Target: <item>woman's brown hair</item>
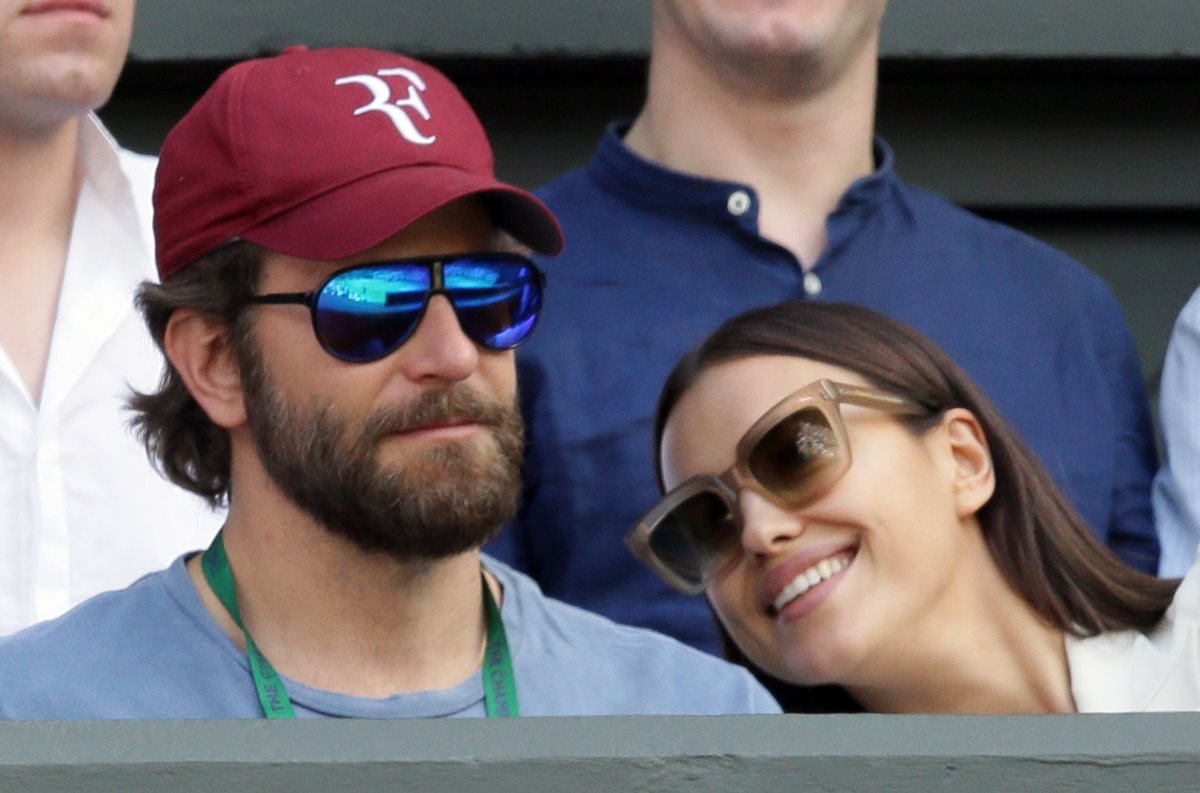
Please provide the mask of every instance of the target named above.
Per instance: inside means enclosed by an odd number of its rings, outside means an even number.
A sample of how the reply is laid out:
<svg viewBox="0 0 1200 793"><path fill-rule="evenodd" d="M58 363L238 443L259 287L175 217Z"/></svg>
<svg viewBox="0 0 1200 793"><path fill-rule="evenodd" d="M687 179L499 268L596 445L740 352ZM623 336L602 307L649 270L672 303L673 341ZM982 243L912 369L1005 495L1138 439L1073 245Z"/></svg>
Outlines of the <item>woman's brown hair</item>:
<svg viewBox="0 0 1200 793"><path fill-rule="evenodd" d="M1180 582L1155 578L1129 568L1097 539L1036 458L972 379L929 339L908 326L866 308L847 304L795 301L745 313L726 322L701 345L678 362L660 396L655 426L655 459L661 487L661 442L665 424L678 400L705 371L717 364L760 355L800 357L853 370L877 387L937 407L939 413L957 406L976 415L988 440L996 476L995 494L977 515L989 552L1009 586L1049 624L1071 635L1084 637L1122 629L1148 630L1159 622ZM803 687L775 680L749 662L722 631L727 656L753 670L789 712L828 712L860 709L845 691L835 686ZM917 431L928 425L928 418L904 419Z"/></svg>

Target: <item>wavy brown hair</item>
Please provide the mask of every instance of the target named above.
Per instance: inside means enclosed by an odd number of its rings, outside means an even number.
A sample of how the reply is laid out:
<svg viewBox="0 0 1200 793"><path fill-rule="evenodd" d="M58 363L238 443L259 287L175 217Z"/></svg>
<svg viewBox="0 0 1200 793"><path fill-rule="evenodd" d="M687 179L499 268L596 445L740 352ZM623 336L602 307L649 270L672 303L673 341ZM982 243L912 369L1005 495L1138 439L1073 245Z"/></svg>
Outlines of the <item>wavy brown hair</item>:
<svg viewBox="0 0 1200 793"><path fill-rule="evenodd" d="M660 398L655 425L655 459L661 488L661 443L665 423L681 396L713 365L754 356L768 355L806 358L853 370L877 387L937 408L937 414L956 407L968 409L980 421L989 445L996 476L995 493L977 514L988 550L1008 585L1048 624L1079 638L1122 629L1149 630L1160 620L1180 582L1152 577L1129 568L1095 537L1037 459L973 380L928 338L904 324L866 308L847 304L795 301L745 313L726 322L701 345L679 361L666 383ZM789 712L830 712L862 709L838 686L796 686L773 678L750 662L721 630L727 656L753 670ZM918 433L930 425L927 416L904 420Z"/></svg>
<svg viewBox="0 0 1200 793"><path fill-rule="evenodd" d="M130 423L153 464L172 482L203 497L210 505L218 506L229 503L230 445L227 431L213 423L193 397L173 365L167 359L157 392L132 394L127 403L134 415ZM249 242L237 241L213 251L160 283L144 282L135 299L155 343L165 354L164 338L171 315L179 308L190 308L220 318L230 328L227 343L232 344L240 361L245 361L252 342L252 322L240 309L256 289L264 251Z"/></svg>

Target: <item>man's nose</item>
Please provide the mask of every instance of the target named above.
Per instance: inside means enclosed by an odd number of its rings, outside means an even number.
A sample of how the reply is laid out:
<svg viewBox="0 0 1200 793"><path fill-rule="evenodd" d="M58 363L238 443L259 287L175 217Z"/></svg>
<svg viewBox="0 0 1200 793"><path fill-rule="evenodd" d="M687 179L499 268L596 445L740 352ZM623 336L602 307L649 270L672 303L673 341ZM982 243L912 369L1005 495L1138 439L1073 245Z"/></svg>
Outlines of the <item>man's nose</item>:
<svg viewBox="0 0 1200 793"><path fill-rule="evenodd" d="M479 362L479 350L476 344L465 334L449 299L443 295L434 295L430 300L419 325L412 335L395 354L397 361L409 379L415 382L434 380L457 382L467 379L477 369Z"/></svg>

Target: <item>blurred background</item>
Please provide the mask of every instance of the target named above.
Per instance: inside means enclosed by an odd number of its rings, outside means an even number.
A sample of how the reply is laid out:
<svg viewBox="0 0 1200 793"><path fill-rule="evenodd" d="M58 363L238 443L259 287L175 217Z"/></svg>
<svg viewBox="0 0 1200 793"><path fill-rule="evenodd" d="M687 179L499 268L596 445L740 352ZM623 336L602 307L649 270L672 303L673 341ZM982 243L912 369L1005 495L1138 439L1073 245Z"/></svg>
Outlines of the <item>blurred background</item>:
<svg viewBox="0 0 1200 793"><path fill-rule="evenodd" d="M895 150L900 175L980 213L1018 227L1065 250L1104 277L1117 293L1137 337L1148 386L1154 396L1173 319L1200 282L1200 0L891 0L883 32L878 128ZM641 103L650 22L646 0L243 0L140 0L130 60L112 101L100 114L125 147L155 153L172 124L229 63L302 43L312 47L357 45L403 52L435 63L458 84L479 113L493 138L501 177L532 188L564 170L587 162L607 120L634 115Z"/></svg>

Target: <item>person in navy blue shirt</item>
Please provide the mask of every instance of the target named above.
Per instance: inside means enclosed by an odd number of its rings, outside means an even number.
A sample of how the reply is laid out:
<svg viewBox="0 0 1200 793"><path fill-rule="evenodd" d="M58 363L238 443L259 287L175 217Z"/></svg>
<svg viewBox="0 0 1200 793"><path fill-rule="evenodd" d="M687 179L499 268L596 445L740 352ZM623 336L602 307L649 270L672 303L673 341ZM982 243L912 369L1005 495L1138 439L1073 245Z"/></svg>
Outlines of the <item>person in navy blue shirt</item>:
<svg viewBox="0 0 1200 793"><path fill-rule="evenodd" d="M861 303L909 323L933 338L985 388L1102 539L1131 566L1153 573L1159 553L1148 493L1157 462L1144 384L1132 336L1114 295L1101 278L1060 252L1002 225L982 219L900 179L892 150L873 133L877 59L884 0L784 4L768 9L689 0L661 0L653 5L653 34L646 105L633 122L607 128L593 160L537 191L558 215L566 234L566 252L547 267L552 296L539 334L518 353L523 409L529 425L525 503L518 519L490 545L490 551L531 574L548 593L631 624L649 626L715 652L716 633L706 604L677 597L636 564L621 538L658 496L652 466L651 421L659 388L674 362L725 319L747 309L797 298Z"/></svg>

